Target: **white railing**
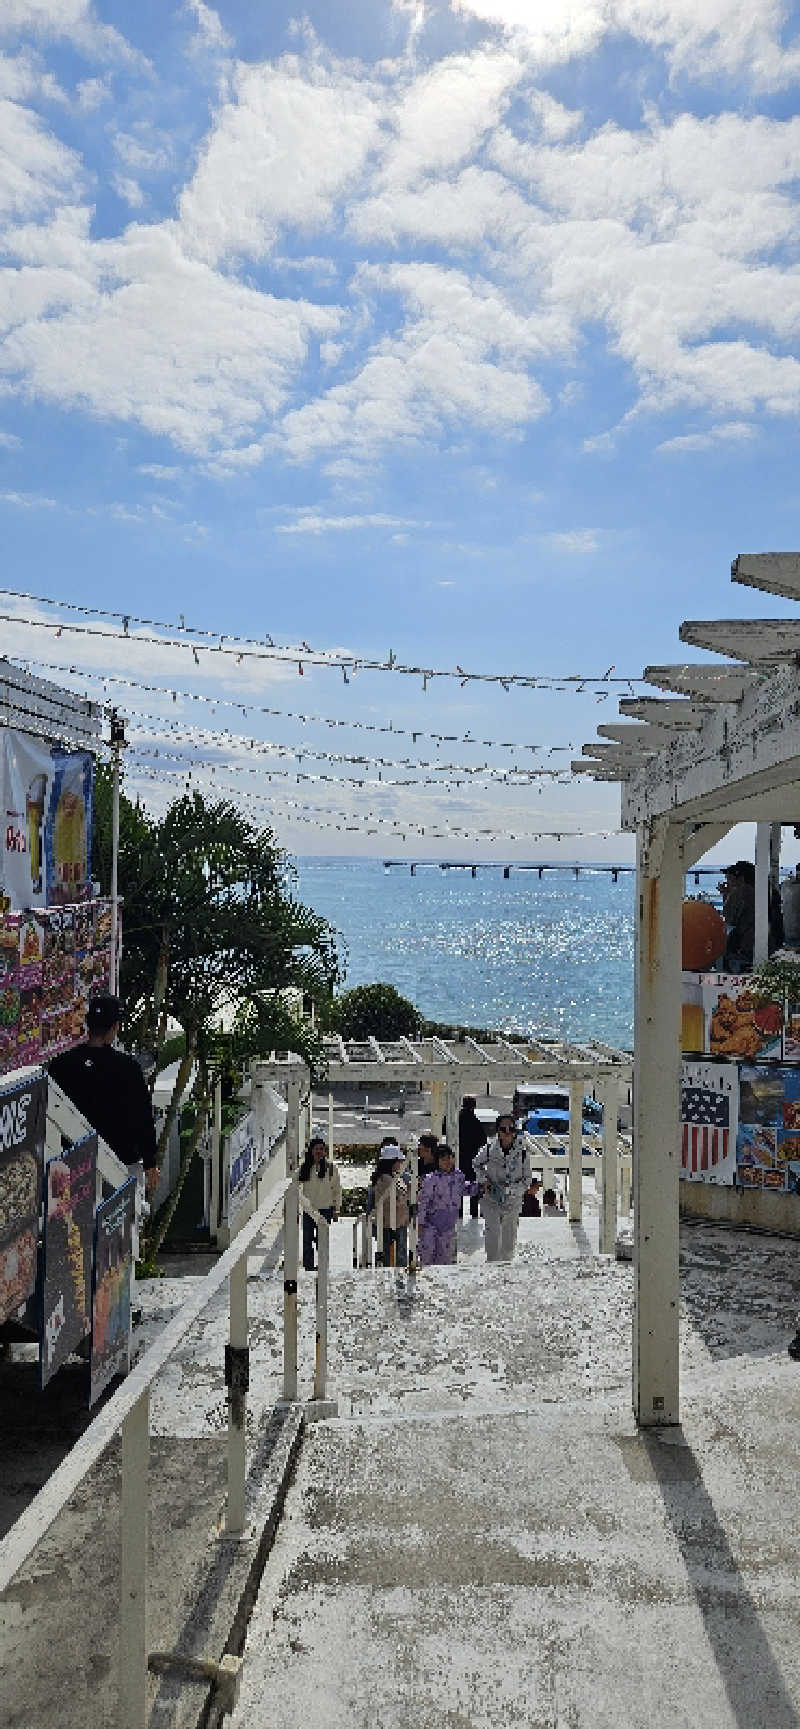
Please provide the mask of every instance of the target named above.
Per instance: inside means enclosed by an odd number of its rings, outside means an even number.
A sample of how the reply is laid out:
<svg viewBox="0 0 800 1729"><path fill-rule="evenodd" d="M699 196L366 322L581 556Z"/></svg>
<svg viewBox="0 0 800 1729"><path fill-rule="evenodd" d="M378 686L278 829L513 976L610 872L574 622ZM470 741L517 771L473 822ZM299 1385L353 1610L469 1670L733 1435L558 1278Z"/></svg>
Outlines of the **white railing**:
<svg viewBox="0 0 800 1729"><path fill-rule="evenodd" d="M150 1388L170 1357L228 1279L229 1283L229 1345L225 1355L229 1410L225 1533L230 1537L242 1536L245 1520L247 1391L249 1376L247 1283L247 1252L282 1202L284 1210L284 1401L296 1402L298 1383L297 1287L300 1193L295 1171L287 1177L280 1176L224 1254L100 1412L0 1544L0 1593L7 1588L31 1556L69 1499L120 1430L122 1435L120 1619L118 1729L146 1729L148 1710L148 1637L147 1620L149 1417ZM326 1220L319 1234L319 1267L317 1279L317 1346L314 1382L315 1401L327 1398L327 1321L328 1237Z"/></svg>

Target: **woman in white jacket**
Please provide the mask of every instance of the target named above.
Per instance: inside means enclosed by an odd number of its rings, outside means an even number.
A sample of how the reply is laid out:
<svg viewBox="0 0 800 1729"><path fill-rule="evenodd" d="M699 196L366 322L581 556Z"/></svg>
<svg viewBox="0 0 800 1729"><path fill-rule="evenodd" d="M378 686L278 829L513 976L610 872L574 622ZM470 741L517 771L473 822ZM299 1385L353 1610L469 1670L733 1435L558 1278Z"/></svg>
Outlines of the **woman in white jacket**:
<svg viewBox="0 0 800 1729"><path fill-rule="evenodd" d="M524 1195L530 1182L531 1168L528 1136L518 1132L512 1115L505 1113L497 1117L495 1136L475 1153L474 1169L481 1197L481 1210L485 1223L485 1241L487 1261L512 1260L515 1252L518 1223Z"/></svg>
<svg viewBox="0 0 800 1729"><path fill-rule="evenodd" d="M305 1197L318 1213L327 1219L329 1224L338 1217L341 1204L341 1183L337 1167L328 1159L325 1141L320 1137L313 1137L309 1143L299 1175ZM317 1227L313 1219L304 1210L302 1215L303 1251L302 1255L304 1271L313 1271L315 1264L314 1253L317 1236Z"/></svg>

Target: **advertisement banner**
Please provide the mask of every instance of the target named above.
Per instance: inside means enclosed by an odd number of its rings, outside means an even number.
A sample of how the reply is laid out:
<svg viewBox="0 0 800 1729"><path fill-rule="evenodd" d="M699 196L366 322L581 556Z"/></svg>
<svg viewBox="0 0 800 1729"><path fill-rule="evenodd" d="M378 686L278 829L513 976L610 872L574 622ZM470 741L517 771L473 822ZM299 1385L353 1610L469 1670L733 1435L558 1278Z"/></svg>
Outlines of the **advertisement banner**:
<svg viewBox="0 0 800 1729"><path fill-rule="evenodd" d="M256 1134L254 1118L249 1112L244 1120L231 1132L229 1139L229 1170L228 1221L230 1226L251 1195L256 1153Z"/></svg>
<svg viewBox="0 0 800 1729"><path fill-rule="evenodd" d="M0 1323L16 1312L35 1291L37 1277L37 1251L46 1115L46 1080L42 1075L0 1091Z"/></svg>
<svg viewBox="0 0 800 1729"><path fill-rule="evenodd" d="M85 1035L85 1015L88 996L109 989L111 909L109 900L94 900L72 906L51 907L20 913L0 914L0 1073L49 1058L81 1041Z"/></svg>
<svg viewBox="0 0 800 1729"><path fill-rule="evenodd" d="M708 973L699 975L705 1023L705 1051L713 1057L751 1061L781 1056L783 1009L781 1002L761 1001L754 992L752 975Z"/></svg>
<svg viewBox="0 0 800 1729"><path fill-rule="evenodd" d="M45 1175L46 1198L44 1244L44 1266L40 1352L41 1382L43 1388L91 1329L92 1258L96 1186L97 1136L93 1132L47 1164Z"/></svg>
<svg viewBox="0 0 800 1729"><path fill-rule="evenodd" d="M107 1200L98 1205L95 1216L90 1401L91 1406L115 1377L128 1372L130 1360L131 1297L136 1188L136 1177L131 1177Z"/></svg>
<svg viewBox="0 0 800 1729"><path fill-rule="evenodd" d="M740 1108L737 1153L737 1180L741 1186L770 1189L782 1192L797 1192L800 1169L800 1068L777 1064L742 1066L740 1076Z"/></svg>
<svg viewBox="0 0 800 1729"><path fill-rule="evenodd" d="M738 1064L683 1060L681 1082L681 1114L682 1138L680 1175L683 1179L733 1185L736 1179L739 1078Z"/></svg>
<svg viewBox="0 0 800 1729"><path fill-rule="evenodd" d="M90 752L68 752L12 728L0 729L0 792L2 796L2 851L0 867L0 888L10 900L12 911L26 912L34 908L79 902L90 897L94 764Z"/></svg>

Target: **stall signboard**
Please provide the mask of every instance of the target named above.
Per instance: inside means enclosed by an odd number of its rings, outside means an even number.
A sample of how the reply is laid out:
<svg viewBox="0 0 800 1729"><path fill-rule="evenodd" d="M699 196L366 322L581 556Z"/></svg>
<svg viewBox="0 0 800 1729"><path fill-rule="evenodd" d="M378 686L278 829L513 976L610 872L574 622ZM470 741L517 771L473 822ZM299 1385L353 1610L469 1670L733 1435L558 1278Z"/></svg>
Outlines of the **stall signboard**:
<svg viewBox="0 0 800 1729"><path fill-rule="evenodd" d="M0 789L2 793L3 841L0 869L0 887L14 911L25 912L35 908L77 903L89 898L94 782L94 759L88 751L65 751L37 737L5 727L0 733Z"/></svg>
<svg viewBox="0 0 800 1729"><path fill-rule="evenodd" d="M742 1066L740 1073L740 1103L737 1151L737 1181L743 1187L797 1193L800 1173L800 1067L780 1064Z"/></svg>
<svg viewBox="0 0 800 1729"><path fill-rule="evenodd" d="M133 1241L137 1179L132 1176L108 1199L99 1204L95 1213L90 1394L90 1405L94 1404L102 1392L117 1375L127 1373L130 1361L131 1291L133 1260Z"/></svg>
<svg viewBox="0 0 800 1729"><path fill-rule="evenodd" d="M681 1078L681 1177L688 1180L731 1185L736 1181L739 1073L737 1064L683 1059Z"/></svg>
<svg viewBox="0 0 800 1729"><path fill-rule="evenodd" d="M712 1057L752 1062L772 1058L780 1059L782 1050L783 1007L780 1001L765 1001L754 992L752 975L747 974L700 973L699 977L704 1015L705 1052Z"/></svg>
<svg viewBox="0 0 800 1729"><path fill-rule="evenodd" d="M17 1312L34 1292L37 1279L37 1255L46 1116L46 1079L42 1076L35 1076L0 1091L0 1324Z"/></svg>
<svg viewBox="0 0 800 1729"><path fill-rule="evenodd" d="M40 1344L41 1383L45 1386L91 1329L92 1262L97 1156L97 1135L92 1133L46 1164L45 1181L44 1271L42 1293L42 1334Z"/></svg>
<svg viewBox="0 0 800 1729"><path fill-rule="evenodd" d="M257 1135L255 1122L251 1112L239 1123L229 1136L228 1222L232 1222L249 1199L251 1193L257 1150Z"/></svg>
<svg viewBox="0 0 800 1729"><path fill-rule="evenodd" d="M0 912L0 1073L49 1058L79 1042L85 1035L85 1015L88 996L109 989L111 949L111 905L109 900L94 900L74 905L31 909L25 912Z"/></svg>

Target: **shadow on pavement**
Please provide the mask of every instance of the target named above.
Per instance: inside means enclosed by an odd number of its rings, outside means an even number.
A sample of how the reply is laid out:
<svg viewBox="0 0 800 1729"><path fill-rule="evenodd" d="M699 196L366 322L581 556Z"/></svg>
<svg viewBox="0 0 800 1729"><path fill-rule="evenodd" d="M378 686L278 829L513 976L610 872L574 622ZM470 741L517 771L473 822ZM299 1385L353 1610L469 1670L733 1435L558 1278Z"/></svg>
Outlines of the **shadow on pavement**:
<svg viewBox="0 0 800 1729"><path fill-rule="evenodd" d="M704 1482L701 1467L680 1426L665 1432L642 1432L638 1439L650 1462L703 1622L706 1635L728 1698L731 1714L740 1729L798 1729L798 1719L778 1662L769 1643L756 1606L740 1572L725 1531Z"/></svg>

